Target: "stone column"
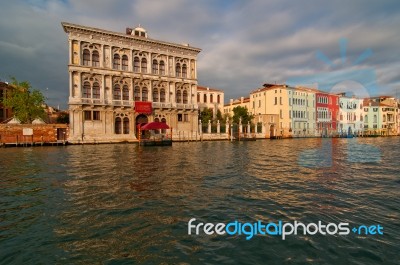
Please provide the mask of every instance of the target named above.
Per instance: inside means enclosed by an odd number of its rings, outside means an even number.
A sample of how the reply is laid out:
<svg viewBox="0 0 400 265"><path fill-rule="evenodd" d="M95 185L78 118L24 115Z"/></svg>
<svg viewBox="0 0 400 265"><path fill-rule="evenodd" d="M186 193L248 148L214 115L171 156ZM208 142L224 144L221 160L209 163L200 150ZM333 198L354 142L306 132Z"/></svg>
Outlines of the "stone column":
<svg viewBox="0 0 400 265"><path fill-rule="evenodd" d="M239 121L239 133L242 133L243 132L242 123L242 119L240 116Z"/></svg>
<svg viewBox="0 0 400 265"><path fill-rule="evenodd" d="M248 122L247 129L247 133L250 134L251 133L251 129L250 122Z"/></svg>
<svg viewBox="0 0 400 265"><path fill-rule="evenodd" d="M217 132L219 135L220 131L220 122L218 119L217 124Z"/></svg>
<svg viewBox="0 0 400 265"><path fill-rule="evenodd" d="M208 133L211 134L211 122L212 121L208 120Z"/></svg>
<svg viewBox="0 0 400 265"><path fill-rule="evenodd" d="M202 133L202 124L200 118L198 122L198 128L200 136Z"/></svg>

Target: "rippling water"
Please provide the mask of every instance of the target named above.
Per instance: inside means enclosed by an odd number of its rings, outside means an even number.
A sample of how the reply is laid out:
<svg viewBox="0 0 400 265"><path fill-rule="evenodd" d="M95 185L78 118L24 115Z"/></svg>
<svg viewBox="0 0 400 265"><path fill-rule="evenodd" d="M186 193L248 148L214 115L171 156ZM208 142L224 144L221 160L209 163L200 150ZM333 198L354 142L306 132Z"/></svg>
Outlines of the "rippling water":
<svg viewBox="0 0 400 265"><path fill-rule="evenodd" d="M0 264L271 264L400 264L400 137L369 139L302 139L232 143L226 142L174 143L172 147L140 147L128 144L0 149ZM280 237L256 236L249 240L242 236L195 236L187 234L187 222L193 217L202 222L228 222L236 220L244 222L266 221L303 222L348 222L352 224L381 224L384 228L384 236L360 236L352 234L345 236L289 236L284 242ZM348 157L349 144L373 144L380 153L380 162L356 163ZM327 150L322 148L327 142L330 149L331 166L321 168L307 167L298 159L305 150L316 149L313 160L323 157ZM368 158L370 154L361 151L358 155Z"/></svg>

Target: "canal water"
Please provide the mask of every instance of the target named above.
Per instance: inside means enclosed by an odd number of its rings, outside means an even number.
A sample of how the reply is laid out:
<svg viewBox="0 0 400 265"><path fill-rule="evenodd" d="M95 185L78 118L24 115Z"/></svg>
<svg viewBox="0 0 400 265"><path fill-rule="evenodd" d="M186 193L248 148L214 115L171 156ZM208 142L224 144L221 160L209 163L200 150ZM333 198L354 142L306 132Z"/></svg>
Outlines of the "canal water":
<svg viewBox="0 0 400 265"><path fill-rule="evenodd" d="M172 147L140 147L130 144L71 146L62 147L0 148L0 264L294 264L400 264L400 137L387 138L270 140L250 142L208 142L174 143ZM348 223L350 227L381 225L384 234L366 235L351 232L347 235L305 235L301 232L286 237L258 234L247 240L245 235L206 235L201 229L199 235L195 235L195 228L188 236L188 221L195 217L193 224L204 223L256 222L311 223Z"/></svg>

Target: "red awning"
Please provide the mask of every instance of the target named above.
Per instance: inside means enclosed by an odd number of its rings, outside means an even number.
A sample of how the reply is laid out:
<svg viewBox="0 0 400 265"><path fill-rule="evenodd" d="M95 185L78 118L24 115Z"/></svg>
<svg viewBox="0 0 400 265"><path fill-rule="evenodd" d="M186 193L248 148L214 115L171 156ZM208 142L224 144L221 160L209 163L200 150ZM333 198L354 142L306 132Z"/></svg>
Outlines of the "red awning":
<svg viewBox="0 0 400 265"><path fill-rule="evenodd" d="M151 122L146 124L142 126L141 125L141 130L150 130L165 129L169 129L169 127L166 123L160 122Z"/></svg>

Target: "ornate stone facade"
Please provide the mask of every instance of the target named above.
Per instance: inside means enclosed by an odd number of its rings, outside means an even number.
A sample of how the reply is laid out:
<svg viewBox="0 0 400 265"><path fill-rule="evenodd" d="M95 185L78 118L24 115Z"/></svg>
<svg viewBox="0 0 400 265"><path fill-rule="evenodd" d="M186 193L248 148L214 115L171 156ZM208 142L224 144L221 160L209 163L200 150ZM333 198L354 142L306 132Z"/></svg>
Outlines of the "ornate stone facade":
<svg viewBox="0 0 400 265"><path fill-rule="evenodd" d="M165 122L173 129L173 134L192 134L198 132L197 75L197 54L202 50L186 45L182 45L155 40L148 38L147 33L143 28L127 29L125 34L62 22L63 30L68 34L69 50L69 107L71 128L69 137L69 141L73 143L84 142L108 142L137 141L137 124L158 120ZM135 110L135 102L150 102L152 109L151 113L141 113Z"/></svg>

